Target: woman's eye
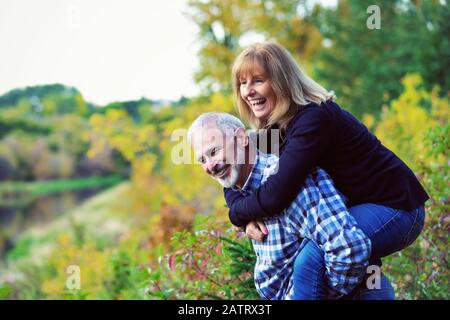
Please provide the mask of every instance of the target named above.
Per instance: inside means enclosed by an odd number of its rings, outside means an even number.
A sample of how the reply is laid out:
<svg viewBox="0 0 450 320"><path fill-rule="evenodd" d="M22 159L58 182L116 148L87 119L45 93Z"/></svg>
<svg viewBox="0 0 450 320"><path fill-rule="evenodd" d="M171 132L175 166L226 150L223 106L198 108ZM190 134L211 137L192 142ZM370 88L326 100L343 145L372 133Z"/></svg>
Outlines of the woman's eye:
<svg viewBox="0 0 450 320"><path fill-rule="evenodd" d="M211 155L210 153L211 157L214 157L216 153L216 149L212 149L214 150L211 150Z"/></svg>

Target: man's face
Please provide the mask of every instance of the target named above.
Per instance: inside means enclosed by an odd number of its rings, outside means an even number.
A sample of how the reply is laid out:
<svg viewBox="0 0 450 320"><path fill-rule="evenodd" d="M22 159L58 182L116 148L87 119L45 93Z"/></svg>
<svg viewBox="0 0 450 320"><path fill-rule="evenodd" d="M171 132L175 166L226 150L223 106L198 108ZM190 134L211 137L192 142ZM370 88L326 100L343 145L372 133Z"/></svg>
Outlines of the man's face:
<svg viewBox="0 0 450 320"><path fill-rule="evenodd" d="M192 137L192 145L196 159L201 163L204 171L219 182L223 186L227 188L234 186L238 180L243 165L245 160L245 149L240 145L241 139L237 138L233 132L224 133L215 126L207 126L209 127L200 128L195 131Z"/></svg>

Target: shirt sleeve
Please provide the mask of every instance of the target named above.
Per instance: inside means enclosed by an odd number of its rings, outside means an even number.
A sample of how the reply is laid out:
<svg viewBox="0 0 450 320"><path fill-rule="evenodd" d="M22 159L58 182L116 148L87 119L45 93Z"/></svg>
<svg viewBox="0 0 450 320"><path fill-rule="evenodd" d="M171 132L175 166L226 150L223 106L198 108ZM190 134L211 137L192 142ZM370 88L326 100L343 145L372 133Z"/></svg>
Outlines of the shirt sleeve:
<svg viewBox="0 0 450 320"><path fill-rule="evenodd" d="M324 253L325 266L326 270L326 278L328 282L329 298L337 299L352 292L355 288L362 280L365 275L371 252L371 244L370 240L357 225L356 221L336 194L335 200L328 199L328 202L321 201L318 210L307 210L307 237L314 240ZM322 186L322 190L327 187Z"/></svg>
<svg viewBox="0 0 450 320"><path fill-rule="evenodd" d="M291 121L294 121L287 137L288 141L284 150L280 157L279 163L278 172L270 176L264 184L251 194L245 196L236 191L229 189L225 189L224 193L227 204L230 209L229 214L230 221L235 225L240 227L245 225L251 221L274 216L286 209L295 198L300 191L303 183L306 177L309 173L318 163L330 146L332 135L330 132L330 122L325 110L319 106L313 106L300 111L302 113Z"/></svg>

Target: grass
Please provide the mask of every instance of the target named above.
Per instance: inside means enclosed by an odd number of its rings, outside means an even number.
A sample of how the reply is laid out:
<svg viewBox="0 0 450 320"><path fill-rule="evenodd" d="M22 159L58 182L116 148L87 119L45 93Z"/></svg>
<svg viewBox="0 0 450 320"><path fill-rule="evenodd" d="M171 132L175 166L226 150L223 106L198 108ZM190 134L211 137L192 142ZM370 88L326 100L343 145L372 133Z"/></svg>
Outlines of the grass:
<svg viewBox="0 0 450 320"><path fill-rule="evenodd" d="M128 222L122 214L115 212L122 202L126 201L126 195L130 187L128 182L123 182L96 195L64 215L57 218L45 226L39 226L28 230L20 236L14 248L7 254L5 262L0 260L0 290L2 282L2 274L11 273L17 273L20 266L33 264L40 265L53 250L57 238L63 234L71 234L75 232L76 227L82 227L82 231L85 237L100 244L107 245L115 241L118 235L122 234L128 227ZM8 261L8 267L4 264Z"/></svg>
<svg viewBox="0 0 450 320"><path fill-rule="evenodd" d="M80 232L83 243L97 246L95 253L100 253L108 247L115 247L120 236L126 233L130 226L130 217L121 211L121 205L127 202L127 196L130 191L130 184L127 180L99 193L63 215L59 216L47 224L33 227L24 232L17 240L15 247L6 255L4 259L0 259L0 299L44 299L45 295L42 290L43 283L52 277L51 273L55 272L54 265L47 266L49 260L58 248L58 242L62 237L73 236L75 239ZM89 271L91 261L87 261L85 268ZM58 255L64 255L68 252L56 251ZM72 247L76 247L77 243L73 243Z"/></svg>
<svg viewBox="0 0 450 320"><path fill-rule="evenodd" d="M36 198L43 195L52 194L63 192L79 190L90 188L112 186L122 181L122 177L118 175L111 175L109 176L97 176L93 177L72 179L52 180L32 182L14 181L0 183L0 203L5 206L12 207L20 207L29 203Z"/></svg>

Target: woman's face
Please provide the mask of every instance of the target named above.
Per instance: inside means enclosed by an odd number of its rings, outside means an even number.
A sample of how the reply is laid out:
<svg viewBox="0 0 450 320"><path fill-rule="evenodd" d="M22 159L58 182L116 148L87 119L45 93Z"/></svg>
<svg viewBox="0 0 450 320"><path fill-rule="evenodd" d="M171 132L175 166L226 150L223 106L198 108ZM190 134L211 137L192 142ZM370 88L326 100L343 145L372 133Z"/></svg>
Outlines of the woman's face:
<svg viewBox="0 0 450 320"><path fill-rule="evenodd" d="M254 73L243 76L239 79L240 83L240 93L241 97L247 104L258 119L267 120L275 106L276 100L276 96L272 88L271 83L266 74L261 68Z"/></svg>

